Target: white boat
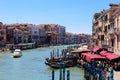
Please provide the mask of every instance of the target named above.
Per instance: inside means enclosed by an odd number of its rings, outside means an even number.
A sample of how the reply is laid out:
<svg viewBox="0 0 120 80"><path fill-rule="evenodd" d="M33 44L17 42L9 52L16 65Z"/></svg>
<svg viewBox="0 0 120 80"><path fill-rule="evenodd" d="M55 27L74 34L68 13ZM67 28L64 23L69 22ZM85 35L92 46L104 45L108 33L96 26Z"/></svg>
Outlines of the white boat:
<svg viewBox="0 0 120 80"><path fill-rule="evenodd" d="M12 55L13 58L17 58L22 56L22 51L19 49L15 49L15 50Z"/></svg>

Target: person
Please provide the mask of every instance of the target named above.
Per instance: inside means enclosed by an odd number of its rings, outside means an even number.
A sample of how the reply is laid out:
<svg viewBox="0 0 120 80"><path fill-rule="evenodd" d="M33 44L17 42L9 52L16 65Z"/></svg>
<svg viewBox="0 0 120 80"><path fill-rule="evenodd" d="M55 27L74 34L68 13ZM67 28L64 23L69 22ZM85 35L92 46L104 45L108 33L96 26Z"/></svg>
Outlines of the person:
<svg viewBox="0 0 120 80"><path fill-rule="evenodd" d="M102 77L103 80L106 80L106 77L107 73L105 69L103 69L102 74L103 74Z"/></svg>
<svg viewBox="0 0 120 80"><path fill-rule="evenodd" d="M114 68L116 71L118 64L117 63L114 63Z"/></svg>
<svg viewBox="0 0 120 80"><path fill-rule="evenodd" d="M113 80L114 73L113 72L112 65L110 68L110 78L109 76L110 79L108 80Z"/></svg>
<svg viewBox="0 0 120 80"><path fill-rule="evenodd" d="M67 58L69 58L69 52L66 53Z"/></svg>
<svg viewBox="0 0 120 80"><path fill-rule="evenodd" d="M97 78L96 80L99 80L99 74L98 73L96 74Z"/></svg>

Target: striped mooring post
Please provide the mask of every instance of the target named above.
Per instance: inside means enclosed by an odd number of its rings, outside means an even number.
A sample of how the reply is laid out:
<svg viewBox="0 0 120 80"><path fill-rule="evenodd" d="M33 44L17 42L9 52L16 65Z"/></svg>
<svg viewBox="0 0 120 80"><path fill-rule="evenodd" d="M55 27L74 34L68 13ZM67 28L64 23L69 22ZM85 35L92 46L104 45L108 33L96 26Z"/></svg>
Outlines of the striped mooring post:
<svg viewBox="0 0 120 80"><path fill-rule="evenodd" d="M70 72L71 71L67 70L67 80L70 80Z"/></svg>

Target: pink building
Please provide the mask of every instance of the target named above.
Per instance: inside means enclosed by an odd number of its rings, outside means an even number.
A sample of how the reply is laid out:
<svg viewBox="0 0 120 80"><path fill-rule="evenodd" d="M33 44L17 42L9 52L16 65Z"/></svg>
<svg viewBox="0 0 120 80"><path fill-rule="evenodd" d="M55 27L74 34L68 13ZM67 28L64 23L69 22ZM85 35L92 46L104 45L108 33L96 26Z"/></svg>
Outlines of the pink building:
<svg viewBox="0 0 120 80"><path fill-rule="evenodd" d="M0 23L0 47L1 47L5 46L6 42L6 25L5 27L1 21Z"/></svg>

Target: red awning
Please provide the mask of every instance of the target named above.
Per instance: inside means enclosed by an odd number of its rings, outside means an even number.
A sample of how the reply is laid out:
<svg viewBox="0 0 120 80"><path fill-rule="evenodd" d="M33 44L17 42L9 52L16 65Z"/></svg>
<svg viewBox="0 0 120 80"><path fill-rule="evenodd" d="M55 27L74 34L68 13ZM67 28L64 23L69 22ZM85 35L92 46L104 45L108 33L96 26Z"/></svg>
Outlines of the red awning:
<svg viewBox="0 0 120 80"><path fill-rule="evenodd" d="M95 47L93 48L93 52L95 52L101 48Z"/></svg>
<svg viewBox="0 0 120 80"><path fill-rule="evenodd" d="M108 53L110 54L106 55L106 58L110 60L111 60L115 59L120 58L120 56L117 55L113 53Z"/></svg>
<svg viewBox="0 0 120 80"><path fill-rule="evenodd" d="M109 54L107 51L102 51L101 50L100 55L105 56Z"/></svg>
<svg viewBox="0 0 120 80"><path fill-rule="evenodd" d="M84 59L86 58L84 57L88 54L90 54L90 52L86 52L86 53L81 54L81 58Z"/></svg>
<svg viewBox="0 0 120 80"><path fill-rule="evenodd" d="M101 55L105 57L109 60L111 60L119 58L120 56L117 55L111 52L105 51L101 51L100 54Z"/></svg>
<svg viewBox="0 0 120 80"><path fill-rule="evenodd" d="M105 61L106 58L100 55L88 53L85 53L81 55L83 59L84 59L88 62L91 62L92 59L97 60L103 60L104 59Z"/></svg>

